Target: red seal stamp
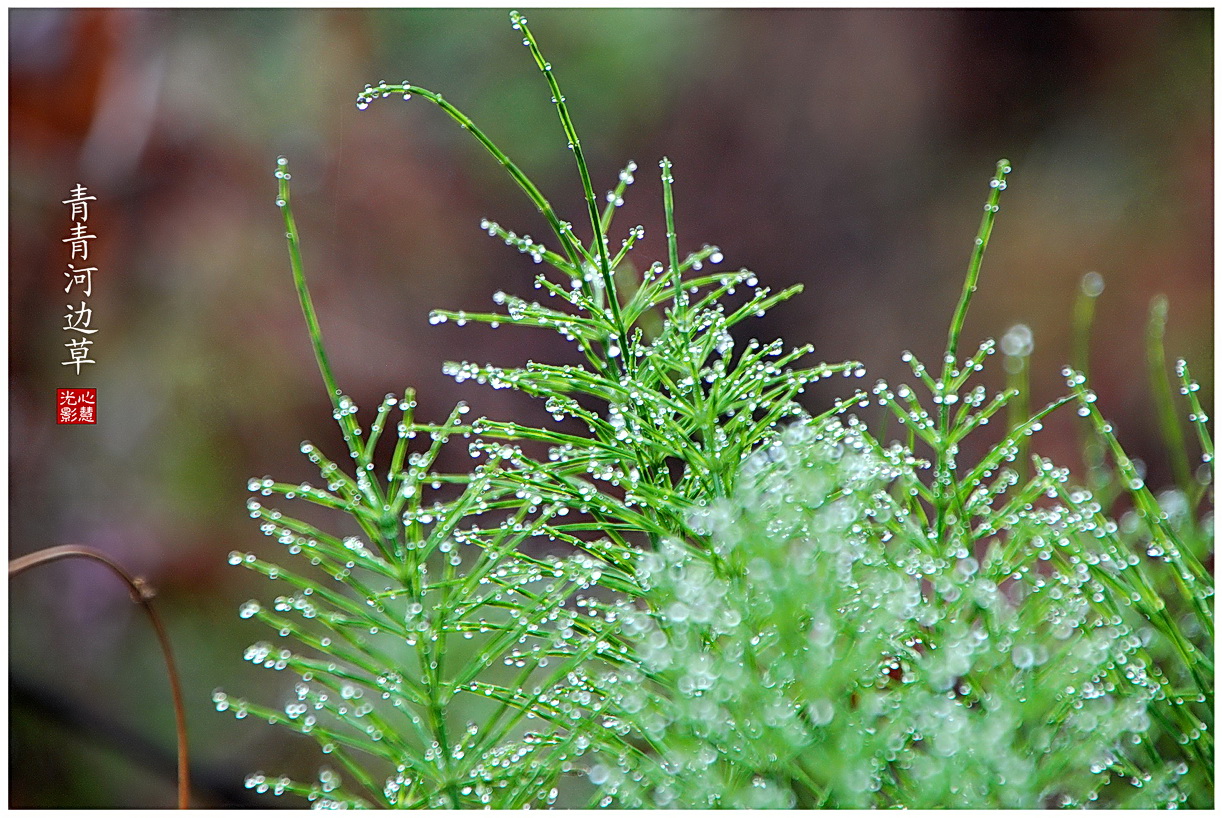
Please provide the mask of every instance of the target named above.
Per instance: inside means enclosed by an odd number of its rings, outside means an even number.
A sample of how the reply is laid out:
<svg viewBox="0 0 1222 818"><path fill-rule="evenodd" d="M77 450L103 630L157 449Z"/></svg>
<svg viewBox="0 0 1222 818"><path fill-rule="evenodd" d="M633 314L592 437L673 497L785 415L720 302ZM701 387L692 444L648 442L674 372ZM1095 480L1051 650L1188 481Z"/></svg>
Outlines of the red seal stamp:
<svg viewBox="0 0 1222 818"><path fill-rule="evenodd" d="M56 412L56 424L96 424L96 388L64 388L57 389Z"/></svg>

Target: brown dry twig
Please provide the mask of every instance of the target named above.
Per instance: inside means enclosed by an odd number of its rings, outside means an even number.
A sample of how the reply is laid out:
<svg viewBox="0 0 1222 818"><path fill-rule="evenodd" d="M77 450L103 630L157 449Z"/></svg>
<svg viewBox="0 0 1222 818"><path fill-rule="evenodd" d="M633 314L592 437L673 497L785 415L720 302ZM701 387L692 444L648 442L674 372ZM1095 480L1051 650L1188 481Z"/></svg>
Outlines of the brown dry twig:
<svg viewBox="0 0 1222 818"><path fill-rule="evenodd" d="M47 548L9 561L9 579L33 567L62 559L75 558L86 558L102 563L126 582L134 601L144 609L156 633L164 659L170 684L175 714L178 757L178 809L189 809L190 803L189 762L185 711L179 677L164 624L150 603L156 592L141 578L133 576L106 555L89 547L77 545L61 545Z"/></svg>

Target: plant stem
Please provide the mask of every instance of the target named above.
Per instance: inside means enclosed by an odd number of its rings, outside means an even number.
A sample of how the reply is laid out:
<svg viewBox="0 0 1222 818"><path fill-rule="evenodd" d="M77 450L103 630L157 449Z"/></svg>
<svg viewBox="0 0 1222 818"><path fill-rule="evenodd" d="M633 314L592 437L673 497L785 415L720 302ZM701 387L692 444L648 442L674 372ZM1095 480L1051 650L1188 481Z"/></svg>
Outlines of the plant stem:
<svg viewBox="0 0 1222 818"><path fill-rule="evenodd" d="M1005 177L1013 170L1007 159L997 161L995 174L990 183L990 191L975 241L963 289L949 328L946 351L943 357L942 377L936 383L939 407L938 441L935 466L935 494L937 498L936 533L940 540L945 534L947 503L946 491L953 482L953 467L946 443L949 434L950 410L945 398L955 368L959 340L971 299L976 289L984 256L999 207L1000 194L1006 187Z"/></svg>
<svg viewBox="0 0 1222 818"><path fill-rule="evenodd" d="M523 33L524 41L547 81L570 148L576 161L583 188L602 275L616 323L623 332L622 322L619 316L619 307L611 272L605 237L595 195L580 140L573 125L567 106L549 62L545 60L524 17L514 10L510 15L513 27Z"/></svg>
<svg viewBox="0 0 1222 818"><path fill-rule="evenodd" d="M100 562L121 578L128 586L134 601L142 607L155 631L163 657L170 685L175 717L178 760L178 809L190 809L190 788L189 755L185 712L180 680L174 660L167 632L162 621L151 604L155 591L142 579L131 575L122 567L102 552L81 545L62 545L43 549L9 561L9 576L10 580L28 569L62 559L83 558Z"/></svg>
<svg viewBox="0 0 1222 818"><path fill-rule="evenodd" d="M1188 462L1186 442L1175 408L1165 354L1164 340L1168 311L1168 302L1165 296L1159 295L1152 299L1146 337L1148 372L1160 429L1170 458L1174 479L1177 486L1186 497L1191 496L1193 480Z"/></svg>
<svg viewBox="0 0 1222 818"><path fill-rule="evenodd" d="M316 361L327 389L329 398L336 413L340 411L340 393L326 354L319 323L305 279L300 247L300 240L291 206L289 177L286 157L279 157L276 175L279 181L279 195L277 202L284 219L292 273L297 294L307 325Z"/></svg>
<svg viewBox="0 0 1222 818"><path fill-rule="evenodd" d="M997 170L990 184L991 189L974 245L963 289L949 328L946 352L943 369L943 382L947 381L957 353L959 338L972 296L976 289L980 271L998 209L1001 191L1006 187L1005 177L1011 172L1012 168L1008 160L1003 159L997 162Z"/></svg>

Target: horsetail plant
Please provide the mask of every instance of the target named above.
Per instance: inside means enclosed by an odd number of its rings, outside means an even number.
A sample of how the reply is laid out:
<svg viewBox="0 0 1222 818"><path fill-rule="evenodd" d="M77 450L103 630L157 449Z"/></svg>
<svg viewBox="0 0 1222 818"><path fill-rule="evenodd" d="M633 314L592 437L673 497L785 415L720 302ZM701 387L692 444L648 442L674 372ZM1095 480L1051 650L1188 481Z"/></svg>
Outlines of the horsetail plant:
<svg viewBox="0 0 1222 818"><path fill-rule="evenodd" d="M877 382L812 415L798 401L808 385L831 376L863 377L859 363L799 365L813 348L734 338L741 325L801 290L770 291L747 269L722 269L723 253L711 245L681 257L674 218L672 164L660 160L667 258L637 268L625 263L645 228L634 226L613 250L611 224L638 167L630 162L600 203L560 85L521 14L510 18L547 82L582 184L589 225L565 223L535 184L463 113L438 93L408 83L367 85L356 105L391 96L433 102L487 149L545 217L558 249L485 220L480 227L549 270L534 280L546 303L497 292L494 311L435 310L429 321L546 328L579 347L582 365L445 363L450 376L538 397L556 421L576 419L584 434L477 416L462 404L440 425L418 422L412 393L387 395L366 433L333 375L306 282L285 159L276 168L292 273L319 368L352 463L351 473L306 442L301 451L321 469L322 487L252 479L249 512L303 567L234 552L229 560L284 585L270 608L252 599L239 609L298 645L253 644L246 659L299 677L289 703L277 710L216 691L216 707L312 735L333 761L312 784L256 772L246 782L259 792L296 793L318 806L501 808L589 805L637 808L1203 806L1212 803L1212 499L1212 442L1196 386L1183 360L1176 368L1203 457L1192 474L1161 356L1166 307L1157 305L1147 344L1159 382L1159 420L1175 447L1176 489L1155 495L1099 410L1083 373L1066 368L1069 394L1030 414L1025 390L1031 332L1003 339L1009 386L994 397L975 379L997 347L990 339L961 361L958 344L1011 167L998 162L942 360L933 370L904 352L920 390ZM1071 484L1069 471L1027 451L1049 415L1075 405L1091 450L1089 489ZM363 535L339 537L263 504L273 494L347 514ZM899 423L905 439L885 442L851 411L875 404ZM1001 416L1004 430L978 460L964 463L960 445ZM1077 311L1079 368L1085 369L1085 335L1100 287L1092 280ZM466 475L437 470L445 445L464 445L477 463ZM374 451L385 432L394 439L389 468L378 475Z"/></svg>

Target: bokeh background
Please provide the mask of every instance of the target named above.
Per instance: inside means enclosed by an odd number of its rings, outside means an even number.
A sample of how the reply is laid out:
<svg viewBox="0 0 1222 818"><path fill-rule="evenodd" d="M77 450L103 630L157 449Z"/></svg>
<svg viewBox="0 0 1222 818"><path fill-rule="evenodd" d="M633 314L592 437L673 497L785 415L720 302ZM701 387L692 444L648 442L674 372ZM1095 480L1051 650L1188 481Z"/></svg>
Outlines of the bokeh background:
<svg viewBox="0 0 1222 818"><path fill-rule="evenodd" d="M339 382L365 408L409 384L419 391L421 418L441 419L462 398L480 415L547 419L523 397L443 377L445 359L510 363L569 355L568 345L544 333L427 324L431 307L488 309L495 289L528 294L536 267L477 228L481 216L544 238L545 224L500 168L466 133L424 101L385 100L358 112L354 96L367 82L407 80L440 91L484 128L576 225L583 219L578 181L543 80L507 22L507 10L25 9L9 10L9 315L10 555L68 542L104 549L157 587L185 676L199 806L296 805L244 791L241 778L254 769L311 778L320 760L312 741L211 710L214 687L276 705L293 680L243 663L242 648L269 634L235 614L241 601L275 594L225 560L231 549L276 553L244 511L247 477L311 480L299 441L340 448L291 284L272 174L277 154L290 157L306 265ZM774 289L802 281L806 292L748 328L754 336L812 343L823 360L861 359L874 379L911 380L899 357L904 348L931 362L940 354L994 164L1003 155L1015 163L962 349L1023 322L1034 330L1033 406L1059 396L1071 348L1070 315L1081 276L1091 270L1104 276L1090 366L1102 408L1157 486L1169 482L1144 369L1143 330L1153 295L1170 298L1169 354L1188 357L1213 400L1213 9L967 10L554 9L527 14L564 88L598 187L608 188L629 158L641 164L618 226L646 225L640 266L665 255L657 159L675 161L678 232L684 250L716 242L732 269L747 265ZM60 563L23 576L10 587L10 805L159 807L173 802L172 715L152 635L121 587L98 566ZM68 190L79 181L98 197L90 212L95 364L76 376L62 364ZM97 426L55 426L54 393L63 385L98 388ZM1050 422L1035 448L1066 466L1079 462L1069 418ZM844 381L806 395L812 409L849 390Z"/></svg>

